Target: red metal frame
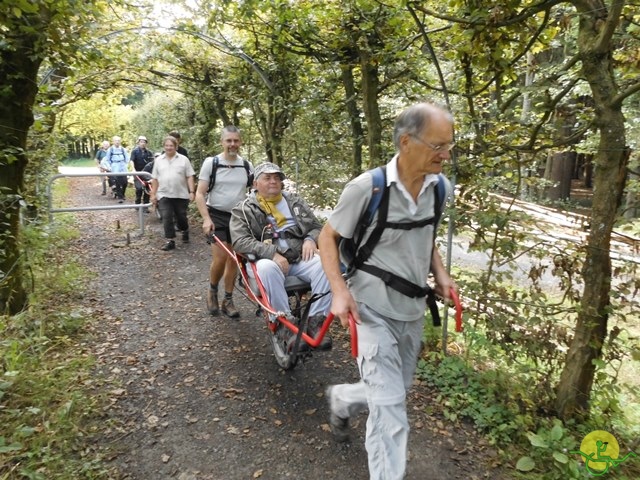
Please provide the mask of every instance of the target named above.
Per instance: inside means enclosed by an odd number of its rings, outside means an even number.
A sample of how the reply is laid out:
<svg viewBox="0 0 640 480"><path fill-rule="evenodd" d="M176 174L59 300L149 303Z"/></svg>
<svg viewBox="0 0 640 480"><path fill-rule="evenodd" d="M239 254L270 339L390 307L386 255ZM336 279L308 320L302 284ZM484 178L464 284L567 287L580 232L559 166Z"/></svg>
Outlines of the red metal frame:
<svg viewBox="0 0 640 480"><path fill-rule="evenodd" d="M212 238L227 254L235 260L241 275L246 292L250 299L258 304L262 309L268 313L276 316L277 322L266 321L268 327L274 334L279 322L296 334L299 332L298 326L292 323L280 312L275 311L270 303L263 285L257 274L257 268L254 262L246 261L252 269L253 275L259 292L259 296L254 293L250 285L245 263L242 261L245 257L228 249L213 233ZM315 348L319 346L334 318L334 313L329 313L325 319L315 339L303 331L301 337L309 346ZM357 357L357 326L352 316L349 316L349 324L351 339L351 348L353 357Z"/></svg>

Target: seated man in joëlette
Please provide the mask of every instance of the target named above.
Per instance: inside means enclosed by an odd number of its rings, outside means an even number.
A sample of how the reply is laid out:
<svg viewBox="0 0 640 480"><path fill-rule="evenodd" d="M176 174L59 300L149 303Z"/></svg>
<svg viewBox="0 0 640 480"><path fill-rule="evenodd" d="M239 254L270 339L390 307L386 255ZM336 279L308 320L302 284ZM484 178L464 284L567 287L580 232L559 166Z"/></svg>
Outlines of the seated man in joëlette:
<svg viewBox="0 0 640 480"><path fill-rule="evenodd" d="M289 299L284 287L285 276L293 275L310 283L312 294L323 294L329 292L329 285L323 270L317 248L317 239L322 226L309 205L297 194L282 191L285 175L277 165L267 162L257 166L254 171L254 190L249 196L234 207L231 213L230 232L233 248L237 253L255 256L258 276L264 286L273 309L290 314ZM326 294L310 306L307 334L315 338L330 308L331 302L331 294ZM330 349L332 345L331 339L327 333L318 348L323 350ZM302 341L301 348L308 349L308 345Z"/></svg>

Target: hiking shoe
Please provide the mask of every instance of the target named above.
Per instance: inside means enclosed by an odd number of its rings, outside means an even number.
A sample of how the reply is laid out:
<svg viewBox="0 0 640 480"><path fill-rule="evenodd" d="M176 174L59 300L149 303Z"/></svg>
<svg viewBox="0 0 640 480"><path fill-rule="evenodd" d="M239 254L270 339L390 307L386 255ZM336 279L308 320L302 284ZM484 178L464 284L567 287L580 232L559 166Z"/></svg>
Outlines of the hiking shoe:
<svg viewBox="0 0 640 480"><path fill-rule="evenodd" d="M238 318L240 315L238 311L235 307L232 299L229 299L225 298L222 302L221 310L223 314L231 318Z"/></svg>
<svg viewBox="0 0 640 480"><path fill-rule="evenodd" d="M341 442L346 442L350 440L349 427L349 419L339 417L333 412L332 405L333 402L332 393L333 386L328 386L325 392L329 408L329 423L330 429L336 441Z"/></svg>
<svg viewBox="0 0 640 480"><path fill-rule="evenodd" d="M217 294L217 291L209 287L206 298L207 308L209 314L214 316L219 314L219 306Z"/></svg>
<svg viewBox="0 0 640 480"><path fill-rule="evenodd" d="M182 242L184 243L188 243L189 241L189 231L183 231L182 234Z"/></svg>
<svg viewBox="0 0 640 480"><path fill-rule="evenodd" d="M161 246L161 250L166 251L174 250L176 247L174 239L169 241L168 240L162 248Z"/></svg>
<svg viewBox="0 0 640 480"><path fill-rule="evenodd" d="M325 316L321 314L312 316L308 320L308 324L307 331L310 336L315 339L319 332L325 320ZM327 330L317 349L325 351L332 349L332 339L329 333L329 330Z"/></svg>

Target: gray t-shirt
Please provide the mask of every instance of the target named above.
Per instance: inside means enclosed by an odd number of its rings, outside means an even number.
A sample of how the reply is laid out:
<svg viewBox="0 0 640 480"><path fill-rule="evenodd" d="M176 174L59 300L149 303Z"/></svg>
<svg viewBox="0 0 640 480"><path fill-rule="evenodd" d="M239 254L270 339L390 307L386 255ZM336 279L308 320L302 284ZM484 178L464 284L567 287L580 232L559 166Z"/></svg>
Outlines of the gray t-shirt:
<svg viewBox="0 0 640 480"><path fill-rule="evenodd" d="M234 206L245 198L247 191L247 173L244 167L244 160L239 156L233 161L229 161L218 156L220 166L217 170L214 187L209 193L206 200L207 205L218 210L226 212L230 212ZM199 175L199 181L209 182L213 163L213 157L207 157L203 163ZM253 172L253 167L250 163L250 171Z"/></svg>
<svg viewBox="0 0 640 480"><path fill-rule="evenodd" d="M421 286L425 285L430 271L433 242L433 224L408 230L385 229L380 239L366 263L374 265ZM362 302L381 314L402 321L412 321L423 317L426 306L425 298L410 298L386 286L381 279L358 269L347 282L356 302ZM347 184L335 209L329 219L329 223L343 238L353 238L356 225L366 209L372 194L372 175L366 172ZM416 214L411 214L409 201L400 190L396 182L391 182L387 222L406 223L432 217L434 213L434 191L438 176L433 175L428 178L428 187L418 196ZM365 234L360 245L364 245L377 223L377 214ZM451 185L446 181L447 191Z"/></svg>

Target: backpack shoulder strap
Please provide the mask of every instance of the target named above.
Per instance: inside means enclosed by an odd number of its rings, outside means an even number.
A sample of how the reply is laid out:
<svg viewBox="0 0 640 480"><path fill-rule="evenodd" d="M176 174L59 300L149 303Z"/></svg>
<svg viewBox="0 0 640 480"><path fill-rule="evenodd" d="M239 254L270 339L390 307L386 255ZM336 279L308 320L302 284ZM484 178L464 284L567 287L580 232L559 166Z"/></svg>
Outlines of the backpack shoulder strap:
<svg viewBox="0 0 640 480"><path fill-rule="evenodd" d="M362 217L360 223L366 227L372 223L374 216L380 205L386 186L386 166L381 166L369 171L371 172L372 178L372 195L365 213Z"/></svg>
<svg viewBox="0 0 640 480"><path fill-rule="evenodd" d="M247 187L251 187L253 185L254 175L252 174L249 162L245 159L243 159L244 168L245 168L247 175Z"/></svg>
<svg viewBox="0 0 640 480"><path fill-rule="evenodd" d="M215 184L217 170L219 166L219 157L216 155L210 158L212 158L212 164L208 187L207 191L207 195L211 192Z"/></svg>
<svg viewBox="0 0 640 480"><path fill-rule="evenodd" d="M355 244L355 257L353 263L353 268L358 268L366 262L379 240L386 226L389 203L389 189L386 183L386 165L372 170L371 173L373 178L372 185L372 196L366 211L363 216L358 227L359 232ZM367 240L366 244L360 247L366 228L372 223L374 216L378 211L378 217L376 226Z"/></svg>
<svg viewBox="0 0 640 480"><path fill-rule="evenodd" d="M444 177L442 174L438 174L438 182L434 188L435 201L434 208L434 231L438 227L444 208L446 200L446 187ZM435 240L435 233L434 238Z"/></svg>

